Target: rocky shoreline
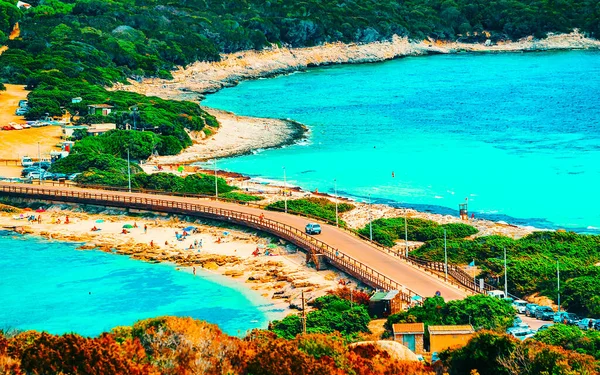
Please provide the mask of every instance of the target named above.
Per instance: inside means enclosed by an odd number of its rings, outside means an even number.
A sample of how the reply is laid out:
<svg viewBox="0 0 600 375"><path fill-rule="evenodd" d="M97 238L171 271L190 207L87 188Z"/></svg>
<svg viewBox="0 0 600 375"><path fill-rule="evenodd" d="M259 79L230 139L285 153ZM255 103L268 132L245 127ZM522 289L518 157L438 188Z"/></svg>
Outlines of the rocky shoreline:
<svg viewBox="0 0 600 375"><path fill-rule="evenodd" d="M260 51L252 50L222 55L222 60L218 62L197 62L185 68L181 67L172 73L173 80L150 78L139 82L131 81L129 85L117 84L114 89L119 90L132 91L147 95L157 96L168 99L201 101L205 95L216 92L223 88L236 86L240 81L272 77L304 70L309 68L330 65L372 63L410 56L422 56L434 54L448 54L465 52L476 53L528 52L582 49L600 49L600 41L586 37L577 31L568 34L552 34L544 39L526 38L516 41L501 41L494 44L478 44L432 40L416 42L395 35L391 40L360 44L332 43L313 47L299 48L284 48L274 47Z"/></svg>

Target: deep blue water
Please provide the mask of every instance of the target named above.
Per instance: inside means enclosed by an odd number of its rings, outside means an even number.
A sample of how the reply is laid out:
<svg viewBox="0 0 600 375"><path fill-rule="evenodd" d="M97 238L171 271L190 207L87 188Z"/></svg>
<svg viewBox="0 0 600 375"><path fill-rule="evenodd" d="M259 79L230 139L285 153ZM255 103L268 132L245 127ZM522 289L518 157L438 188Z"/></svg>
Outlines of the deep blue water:
<svg viewBox="0 0 600 375"><path fill-rule="evenodd" d="M30 237L15 236L11 233L0 231L0 306L0 330L9 328L42 330L57 334L73 332L92 337L119 325L130 325L140 319L165 315L188 316L217 324L226 332L233 335L242 335L248 330L254 328L266 328L268 322L266 314L274 307L251 293L244 294L232 281L220 276L200 271L195 277L190 273L176 270L174 266L166 264L151 264L121 256L97 251L78 251L75 244L46 241Z"/></svg>
<svg viewBox="0 0 600 375"><path fill-rule="evenodd" d="M545 228L565 228L596 233L600 227L600 52L572 51L547 53L465 54L407 58L383 63L310 69L306 72L264 80L249 81L209 96L202 104L244 115L293 119L308 125L311 130L308 141L300 144L220 161L219 167L269 179L282 180L285 165L288 181L308 189L332 193L336 178L339 193L364 199L370 194L378 201L405 205L423 210L452 213L468 198L469 208L476 216Z"/></svg>

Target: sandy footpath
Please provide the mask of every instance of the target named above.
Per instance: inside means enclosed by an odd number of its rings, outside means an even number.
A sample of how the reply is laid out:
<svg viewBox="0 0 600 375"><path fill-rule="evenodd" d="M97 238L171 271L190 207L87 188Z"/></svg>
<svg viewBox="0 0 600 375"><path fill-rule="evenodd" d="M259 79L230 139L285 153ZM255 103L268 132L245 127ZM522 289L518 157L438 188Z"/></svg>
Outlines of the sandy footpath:
<svg viewBox="0 0 600 375"><path fill-rule="evenodd" d="M300 293L305 290L307 298L314 298L325 294L327 290L337 287L339 280L350 278L336 270L318 271L305 266L305 254L292 245L271 236L252 230L209 225L201 221L189 222L175 216L154 215L149 213L133 217L118 210L103 210L93 213L65 205L45 207L48 211L40 212L20 210L14 213L0 212L0 229L14 229L56 240L83 243L78 249L82 251L94 249L128 256L142 261L175 263L182 271L199 273L200 269L225 275L239 281L240 288L252 289L265 298L270 299L281 312L269 319L279 319L290 312L289 306L299 306ZM185 227L193 226L198 230L180 241L176 239L176 232L182 236ZM41 216L42 223L27 221L29 215ZM123 233L123 226L127 224L134 226ZM69 224L65 224L68 215ZM259 255L253 255L258 249ZM91 231L94 227L100 230Z"/></svg>

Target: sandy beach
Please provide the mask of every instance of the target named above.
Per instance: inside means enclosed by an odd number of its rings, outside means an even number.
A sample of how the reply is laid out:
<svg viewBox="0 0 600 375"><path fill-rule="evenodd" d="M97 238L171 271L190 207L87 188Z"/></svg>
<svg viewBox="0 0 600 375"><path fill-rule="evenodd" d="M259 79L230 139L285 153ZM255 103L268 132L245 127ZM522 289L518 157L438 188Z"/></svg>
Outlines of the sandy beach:
<svg viewBox="0 0 600 375"><path fill-rule="evenodd" d="M15 212L0 212L0 228L8 228L60 241L83 243L78 249L82 251L97 250L128 256L141 261L174 263L181 271L194 273L201 269L230 277L239 282L239 287L253 290L259 295L272 301L279 313L269 319L280 319L291 312L290 306L299 306L299 298L303 290L307 298L315 298L338 286L340 280L349 280L348 276L336 270L317 271L305 266L305 254L292 245L271 236L253 230L222 226L201 221L184 221L182 217L141 213L130 217L123 211L112 209L101 209L85 212L78 207L57 205L44 207L46 212L19 209ZM183 235L184 228L192 226L196 228L183 239L177 241L176 234ZM41 218L41 222L26 220L30 215ZM134 227L124 229L127 224Z"/></svg>
<svg viewBox="0 0 600 375"><path fill-rule="evenodd" d="M215 134L209 137L205 136L204 131L192 135L193 145L178 155L172 156L161 156L153 158L152 162L160 164L169 164L190 163L215 158L246 154L256 150L258 145L263 149L281 147L303 138L308 130L305 126L293 121L285 120L239 116L229 112L203 107L209 113L217 118L220 124L219 129L211 129Z"/></svg>

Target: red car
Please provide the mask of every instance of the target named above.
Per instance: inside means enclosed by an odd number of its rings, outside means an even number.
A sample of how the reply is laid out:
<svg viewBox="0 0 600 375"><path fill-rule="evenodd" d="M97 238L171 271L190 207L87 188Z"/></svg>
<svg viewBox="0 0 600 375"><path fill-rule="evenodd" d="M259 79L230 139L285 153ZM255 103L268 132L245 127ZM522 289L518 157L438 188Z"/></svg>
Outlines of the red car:
<svg viewBox="0 0 600 375"><path fill-rule="evenodd" d="M7 125L1 128L4 130L13 130L12 126Z"/></svg>

